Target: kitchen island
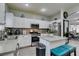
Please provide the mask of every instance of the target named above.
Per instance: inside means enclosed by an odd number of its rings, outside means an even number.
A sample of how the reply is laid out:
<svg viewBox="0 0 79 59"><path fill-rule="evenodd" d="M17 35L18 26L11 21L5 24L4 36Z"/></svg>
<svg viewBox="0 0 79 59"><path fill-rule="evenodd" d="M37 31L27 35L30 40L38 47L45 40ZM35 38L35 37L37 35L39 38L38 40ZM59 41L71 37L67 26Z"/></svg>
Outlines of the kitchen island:
<svg viewBox="0 0 79 59"><path fill-rule="evenodd" d="M64 44L67 42L67 38L66 37L56 36L51 36L47 35L45 36L40 36L40 43L43 43L46 47L46 54L44 55L49 56L50 56L50 49L51 49Z"/></svg>
<svg viewBox="0 0 79 59"><path fill-rule="evenodd" d="M8 56L12 55L10 56L14 55L14 54L16 50L17 44L17 40L2 40L4 41L0 41L0 56L3 55L10 55Z"/></svg>

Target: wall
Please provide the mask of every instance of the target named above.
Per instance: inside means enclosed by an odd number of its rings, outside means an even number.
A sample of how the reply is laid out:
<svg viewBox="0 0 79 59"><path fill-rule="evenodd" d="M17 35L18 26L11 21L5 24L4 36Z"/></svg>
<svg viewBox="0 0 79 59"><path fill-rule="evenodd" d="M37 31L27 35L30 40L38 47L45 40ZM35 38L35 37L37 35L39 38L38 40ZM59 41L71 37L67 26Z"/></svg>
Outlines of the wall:
<svg viewBox="0 0 79 59"><path fill-rule="evenodd" d="M67 9L64 10L67 11L69 16L70 18L70 16L78 11L79 11L79 6L73 6L73 8ZM51 18L53 21L55 17L56 18L63 20L63 13L61 12ZM63 33L63 21L61 23L61 28L62 26L61 30L62 35ZM69 20L69 19L68 18L68 20ZM67 25L67 24L66 23L66 25ZM69 24L69 26L70 26L70 25ZM70 28L69 29L70 31Z"/></svg>
<svg viewBox="0 0 79 59"><path fill-rule="evenodd" d="M78 11L79 11L79 5L76 5L71 8L67 9L64 10L68 12L68 16L70 17L70 16ZM54 20L54 18L60 19L61 17L61 9L60 12L50 18L53 20Z"/></svg>
<svg viewBox="0 0 79 59"><path fill-rule="evenodd" d="M78 15L76 15L76 12L78 12L79 11L79 5L78 6L76 6L68 10L68 13L69 13L69 20L70 20L70 23L69 23L70 25L69 25L69 30L73 32L76 33L76 32L79 33L79 25L78 25L79 23L76 22L76 20L74 20L73 18L76 18L77 17L78 18ZM76 23L78 26L76 26ZM72 16L75 15L74 17ZM75 25L75 26L74 26Z"/></svg>

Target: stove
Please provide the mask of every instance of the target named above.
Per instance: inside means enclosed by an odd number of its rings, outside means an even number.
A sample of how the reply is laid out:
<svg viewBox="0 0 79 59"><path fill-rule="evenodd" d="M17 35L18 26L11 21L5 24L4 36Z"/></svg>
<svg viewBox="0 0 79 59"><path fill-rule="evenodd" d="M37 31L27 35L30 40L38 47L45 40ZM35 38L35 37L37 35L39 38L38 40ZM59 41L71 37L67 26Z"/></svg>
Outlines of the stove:
<svg viewBox="0 0 79 59"><path fill-rule="evenodd" d="M40 33L36 32L32 32L31 35L31 46L33 44L37 45L35 44L39 43L39 41L40 37L39 39Z"/></svg>

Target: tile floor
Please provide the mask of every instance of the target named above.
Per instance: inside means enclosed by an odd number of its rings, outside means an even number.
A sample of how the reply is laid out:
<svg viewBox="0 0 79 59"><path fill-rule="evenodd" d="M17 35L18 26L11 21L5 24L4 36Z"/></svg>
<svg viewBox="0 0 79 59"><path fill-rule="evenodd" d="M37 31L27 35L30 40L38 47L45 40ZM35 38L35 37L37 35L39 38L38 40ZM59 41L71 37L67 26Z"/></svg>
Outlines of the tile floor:
<svg viewBox="0 0 79 59"><path fill-rule="evenodd" d="M69 44L76 47L76 51L78 57L79 55L79 40L70 40L70 43ZM71 55L73 56L73 52Z"/></svg>
<svg viewBox="0 0 79 59"><path fill-rule="evenodd" d="M17 56L36 56L36 47L27 47L29 48L24 48L19 50L19 55Z"/></svg>
<svg viewBox="0 0 79 59"><path fill-rule="evenodd" d="M30 47L28 48L24 48L19 50L19 56L36 56L36 48L34 47ZM70 43L69 44L76 47L77 48L76 52L77 50L77 56L79 56L79 41L77 40L70 40ZM71 55L73 56L73 52Z"/></svg>

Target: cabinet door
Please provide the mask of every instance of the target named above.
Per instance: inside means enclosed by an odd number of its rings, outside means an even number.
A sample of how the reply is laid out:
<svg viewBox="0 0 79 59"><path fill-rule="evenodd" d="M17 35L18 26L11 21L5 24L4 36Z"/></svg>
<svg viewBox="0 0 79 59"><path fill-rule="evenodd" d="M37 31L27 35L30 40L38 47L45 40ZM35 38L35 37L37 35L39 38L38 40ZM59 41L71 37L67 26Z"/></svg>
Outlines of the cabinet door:
<svg viewBox="0 0 79 59"><path fill-rule="evenodd" d="M30 23L29 19L25 18L17 17L13 17L15 18L14 21L14 27L19 28L30 28Z"/></svg>
<svg viewBox="0 0 79 59"><path fill-rule="evenodd" d="M49 22L47 20L44 24L45 28L49 28Z"/></svg>
<svg viewBox="0 0 79 59"><path fill-rule="evenodd" d="M17 28L21 28L21 26L22 26L20 17L14 17L14 27Z"/></svg>
<svg viewBox="0 0 79 59"><path fill-rule="evenodd" d="M14 18L14 26L13 27L15 28L19 26L17 26L18 24L18 20L17 19L19 18L15 17Z"/></svg>
<svg viewBox="0 0 79 59"><path fill-rule="evenodd" d="M21 48L22 47L23 47L31 45L31 37L29 36L21 36L18 38L18 42Z"/></svg>
<svg viewBox="0 0 79 59"><path fill-rule="evenodd" d="M6 27L13 27L13 14L11 13L6 13Z"/></svg>
<svg viewBox="0 0 79 59"><path fill-rule="evenodd" d="M25 28L25 22L24 18L20 18L19 20L20 26L20 28Z"/></svg>
<svg viewBox="0 0 79 59"><path fill-rule="evenodd" d="M40 23L40 28L45 28L45 29L49 27L49 26L48 22L42 21Z"/></svg>
<svg viewBox="0 0 79 59"><path fill-rule="evenodd" d="M44 22L40 22L39 27L40 28L44 28Z"/></svg>
<svg viewBox="0 0 79 59"><path fill-rule="evenodd" d="M31 25L30 19L27 19L26 17L25 22L25 28L31 28L30 23Z"/></svg>
<svg viewBox="0 0 79 59"><path fill-rule="evenodd" d="M0 3L0 23L3 24L5 23L4 16L5 18L5 4L4 3Z"/></svg>

